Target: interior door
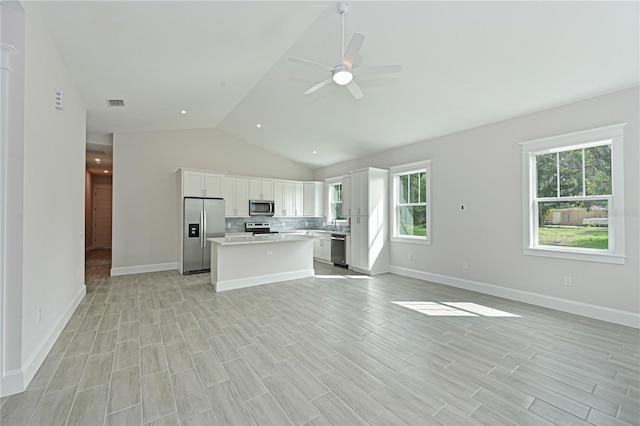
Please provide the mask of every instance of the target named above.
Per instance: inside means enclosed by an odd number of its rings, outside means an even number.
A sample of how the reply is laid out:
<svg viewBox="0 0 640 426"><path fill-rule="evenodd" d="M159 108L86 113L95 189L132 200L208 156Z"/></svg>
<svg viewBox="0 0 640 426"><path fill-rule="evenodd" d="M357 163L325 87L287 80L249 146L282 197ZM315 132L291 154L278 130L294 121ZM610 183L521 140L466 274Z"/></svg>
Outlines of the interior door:
<svg viewBox="0 0 640 426"><path fill-rule="evenodd" d="M94 185L93 196L93 209L92 222L93 248L110 248L112 239L112 189L111 185Z"/></svg>

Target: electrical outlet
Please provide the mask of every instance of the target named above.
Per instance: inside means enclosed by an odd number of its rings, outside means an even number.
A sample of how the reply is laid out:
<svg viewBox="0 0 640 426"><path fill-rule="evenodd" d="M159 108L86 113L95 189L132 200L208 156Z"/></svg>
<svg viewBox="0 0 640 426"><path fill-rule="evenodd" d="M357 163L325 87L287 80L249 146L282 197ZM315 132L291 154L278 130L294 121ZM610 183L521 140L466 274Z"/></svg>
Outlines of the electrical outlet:
<svg viewBox="0 0 640 426"><path fill-rule="evenodd" d="M467 261L464 261L462 264L462 269L467 270L468 270L469 266Z"/></svg>
<svg viewBox="0 0 640 426"><path fill-rule="evenodd" d="M37 313L36 311L37 317L37 323L40 323L41 321L41 317L42 311L41 313L41 308L37 308Z"/></svg>
<svg viewBox="0 0 640 426"><path fill-rule="evenodd" d="M568 286L572 286L572 277L568 276L565 276L563 281L563 285Z"/></svg>
<svg viewBox="0 0 640 426"><path fill-rule="evenodd" d="M407 256L408 260L409 260L411 261L413 257L411 253L410 252Z"/></svg>

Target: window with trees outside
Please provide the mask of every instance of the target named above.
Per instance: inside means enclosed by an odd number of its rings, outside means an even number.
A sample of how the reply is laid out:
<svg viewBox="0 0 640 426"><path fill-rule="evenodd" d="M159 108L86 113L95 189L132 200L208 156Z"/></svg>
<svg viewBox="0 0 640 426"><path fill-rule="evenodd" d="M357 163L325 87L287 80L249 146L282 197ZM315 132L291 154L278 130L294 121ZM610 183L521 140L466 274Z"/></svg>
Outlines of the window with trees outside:
<svg viewBox="0 0 640 426"><path fill-rule="evenodd" d="M525 215L525 254L551 255L555 257L565 257L583 260L597 260L614 263L623 262L624 239L624 218L613 213L617 211L623 211L621 189L622 181L622 124L523 143L523 169L526 198Z"/></svg>
<svg viewBox="0 0 640 426"><path fill-rule="evenodd" d="M391 168L392 184L392 221L393 225L392 240L429 243L430 239L429 212L430 208L429 197L430 172L429 161Z"/></svg>
<svg viewBox="0 0 640 426"><path fill-rule="evenodd" d="M340 220L345 220L346 218L343 213L342 190L342 183L338 183L330 185L329 192L331 210L330 215L331 219Z"/></svg>

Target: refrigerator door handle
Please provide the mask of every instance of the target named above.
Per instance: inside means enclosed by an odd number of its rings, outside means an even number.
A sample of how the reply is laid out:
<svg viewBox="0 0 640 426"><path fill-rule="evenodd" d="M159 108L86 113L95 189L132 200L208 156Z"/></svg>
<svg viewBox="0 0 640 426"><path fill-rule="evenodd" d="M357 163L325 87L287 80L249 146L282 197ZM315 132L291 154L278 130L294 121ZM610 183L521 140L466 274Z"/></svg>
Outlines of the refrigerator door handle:
<svg viewBox="0 0 640 426"><path fill-rule="evenodd" d="M202 213L203 221L203 230L202 247L205 247L206 245L207 231L207 216L205 211L203 209Z"/></svg>
<svg viewBox="0 0 640 426"><path fill-rule="evenodd" d="M201 230L200 235L200 247L203 247L202 241L205 234L204 223L204 212L202 209L200 212L200 226Z"/></svg>

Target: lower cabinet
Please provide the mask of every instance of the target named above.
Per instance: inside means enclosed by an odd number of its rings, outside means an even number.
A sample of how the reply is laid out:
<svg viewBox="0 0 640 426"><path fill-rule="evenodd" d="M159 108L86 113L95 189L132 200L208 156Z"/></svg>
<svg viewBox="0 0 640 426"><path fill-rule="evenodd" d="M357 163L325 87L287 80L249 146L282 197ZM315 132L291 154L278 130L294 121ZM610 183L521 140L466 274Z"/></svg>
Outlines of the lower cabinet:
<svg viewBox="0 0 640 426"><path fill-rule="evenodd" d="M314 241L314 259L321 260L327 262L331 262L331 235L326 233L315 233L312 235L320 238L315 240Z"/></svg>

